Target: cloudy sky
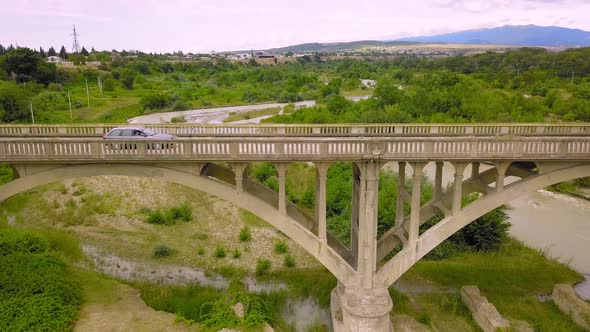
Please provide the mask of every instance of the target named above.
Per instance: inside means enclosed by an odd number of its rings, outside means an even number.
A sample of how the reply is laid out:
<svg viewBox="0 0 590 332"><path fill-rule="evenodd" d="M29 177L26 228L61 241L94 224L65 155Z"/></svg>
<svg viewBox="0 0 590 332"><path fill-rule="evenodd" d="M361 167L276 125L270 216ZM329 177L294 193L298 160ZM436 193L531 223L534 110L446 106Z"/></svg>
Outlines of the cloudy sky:
<svg viewBox="0 0 590 332"><path fill-rule="evenodd" d="M309 42L351 41L365 39L384 39L451 32L468 29L524 24L553 25L590 30L590 0L401 0L156 0L0 0L0 44L47 48L51 45L57 48L64 44L68 50L72 48L72 24L76 25L81 45L98 49L136 49L148 52L164 52L178 50L186 52L202 52L243 49L260 49Z"/></svg>

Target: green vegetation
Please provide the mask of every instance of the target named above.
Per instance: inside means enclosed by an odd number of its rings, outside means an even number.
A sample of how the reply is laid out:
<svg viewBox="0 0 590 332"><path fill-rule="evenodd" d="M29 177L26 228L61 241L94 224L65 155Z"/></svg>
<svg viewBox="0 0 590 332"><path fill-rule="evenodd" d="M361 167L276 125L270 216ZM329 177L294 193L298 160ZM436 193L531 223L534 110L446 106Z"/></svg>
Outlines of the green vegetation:
<svg viewBox="0 0 590 332"><path fill-rule="evenodd" d="M188 203L183 203L183 204L163 210L160 209L152 211L149 211L148 216L146 222L151 224L168 225L173 225L180 221L184 222L188 222L192 220L192 209Z"/></svg>
<svg viewBox="0 0 590 332"><path fill-rule="evenodd" d="M226 249L224 247L220 246L217 246L215 250L214 255L216 258L221 259L226 257Z"/></svg>
<svg viewBox="0 0 590 332"><path fill-rule="evenodd" d="M287 254L289 249L287 243L284 241L277 241L275 244L274 249L275 253L282 254Z"/></svg>
<svg viewBox="0 0 590 332"><path fill-rule="evenodd" d="M257 261L256 266L256 270L255 274L258 276L262 276L268 273L271 267L271 263L270 260L266 259L259 258Z"/></svg>
<svg viewBox="0 0 590 332"><path fill-rule="evenodd" d="M284 266L288 268L293 268L296 266L296 262L294 257L289 254L286 254L284 257Z"/></svg>
<svg viewBox="0 0 590 332"><path fill-rule="evenodd" d="M250 229L246 224L240 231L239 236L239 240L242 242L247 242L251 241L251 234Z"/></svg>
<svg viewBox="0 0 590 332"><path fill-rule="evenodd" d="M156 258L160 258L167 257L171 255L172 255L173 251L171 248L166 245L162 244L160 244L154 247L153 256Z"/></svg>
<svg viewBox="0 0 590 332"><path fill-rule="evenodd" d="M50 251L50 243L47 239L30 232L6 228L0 228L0 285L0 330L27 331L69 330L72 326L81 302L80 286L77 280L72 276L63 260L54 252Z"/></svg>

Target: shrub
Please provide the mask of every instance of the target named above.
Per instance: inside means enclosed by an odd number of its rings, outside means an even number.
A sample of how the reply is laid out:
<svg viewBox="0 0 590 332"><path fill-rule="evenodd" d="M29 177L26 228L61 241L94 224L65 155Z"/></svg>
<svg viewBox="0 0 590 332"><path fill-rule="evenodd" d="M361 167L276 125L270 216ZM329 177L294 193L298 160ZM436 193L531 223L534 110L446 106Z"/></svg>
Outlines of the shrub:
<svg viewBox="0 0 590 332"><path fill-rule="evenodd" d="M251 241L251 234L250 230L248 226L244 226L241 230L239 234L239 240L242 242L247 242Z"/></svg>
<svg viewBox="0 0 590 332"><path fill-rule="evenodd" d="M197 253L200 257L201 256L205 254L205 249L201 247L197 249Z"/></svg>
<svg viewBox="0 0 590 332"><path fill-rule="evenodd" d="M181 116L177 117L172 117L170 122L173 123L186 123L187 121L185 117L184 116Z"/></svg>
<svg viewBox="0 0 590 332"><path fill-rule="evenodd" d="M68 270L66 265L60 258L49 252L48 242L45 238L30 232L11 229L0 229L0 286L0 331L63 331L71 329L81 302L81 292L79 284Z"/></svg>
<svg viewBox="0 0 590 332"><path fill-rule="evenodd" d="M235 259L239 258L241 257L241 253L239 249L236 248L232 253L232 257Z"/></svg>
<svg viewBox="0 0 590 332"><path fill-rule="evenodd" d="M140 103L144 109L162 109L168 106L170 102L170 101L169 97L163 94L150 94L141 98Z"/></svg>
<svg viewBox="0 0 590 332"><path fill-rule="evenodd" d="M296 265L295 258L292 256L288 254L284 256L284 266L288 268L294 268Z"/></svg>
<svg viewBox="0 0 590 332"><path fill-rule="evenodd" d="M102 83L102 86L104 91L114 91L116 88L118 83L117 82L115 79L108 77L110 78L106 78Z"/></svg>
<svg viewBox="0 0 590 332"><path fill-rule="evenodd" d="M267 274L271 267L271 261L267 259L265 259L259 258L257 261L256 270L255 272L257 276L261 276Z"/></svg>
<svg viewBox="0 0 590 332"><path fill-rule="evenodd" d="M173 252L173 250L169 247L163 244L159 244L161 245L157 245L154 247L153 256L156 258L160 258L170 256Z"/></svg>
<svg viewBox="0 0 590 332"><path fill-rule="evenodd" d="M226 249L221 246L217 246L216 251L215 249L214 255L216 258L221 259L226 257Z"/></svg>
<svg viewBox="0 0 590 332"><path fill-rule="evenodd" d="M281 254L286 254L288 251L288 245L283 241L279 241L275 243L274 249L276 253Z"/></svg>
<svg viewBox="0 0 590 332"><path fill-rule="evenodd" d="M147 219L147 223L154 224L158 224L162 225L167 223L166 219L164 215L160 210L158 210L150 212Z"/></svg>
<svg viewBox="0 0 590 332"><path fill-rule="evenodd" d="M182 205L168 209L167 213L167 217L175 221L178 220L185 221L183 222L188 222L192 220L192 210L188 203L183 203Z"/></svg>

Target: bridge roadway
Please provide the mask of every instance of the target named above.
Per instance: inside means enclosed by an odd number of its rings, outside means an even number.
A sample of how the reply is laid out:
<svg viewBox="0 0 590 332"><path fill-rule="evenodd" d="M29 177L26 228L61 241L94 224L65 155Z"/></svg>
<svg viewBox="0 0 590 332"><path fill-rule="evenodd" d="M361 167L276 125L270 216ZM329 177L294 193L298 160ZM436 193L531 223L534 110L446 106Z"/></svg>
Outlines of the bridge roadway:
<svg viewBox="0 0 590 332"><path fill-rule="evenodd" d="M425 125L403 124L368 125L272 125L266 126L148 125L156 131L172 133L179 137L174 140L103 140L98 138L116 125L0 126L0 161L14 167L15 180L0 187L0 202L14 195L41 185L69 178L99 175L116 175L153 177L180 184L220 197L264 219L294 240L333 273L339 281L331 296L332 321L335 331L391 331L390 314L393 304L386 289L421 258L450 236L480 216L518 197L553 184L590 175L590 124L509 124ZM351 212L351 249L343 246L327 232L326 217L327 172L331 164L340 161L353 163ZM399 164L399 182L406 182L407 168L412 167L411 190L398 186L396 209L395 225L378 238L377 231L378 183L380 170L387 161ZM309 216L286 199L286 172L290 162L314 162L316 169L316 216ZM248 162L265 161L275 164L280 188L275 192L248 178L245 172ZM430 162L436 163L433 199L423 205L420 200L424 166ZM450 162L455 173L453 186L443 191L442 178L444 162ZM443 219L420 234L419 227L436 215ZM463 197L478 192L482 197L465 206L461 205ZM494 168L479 172L480 163L492 164ZM506 176L518 176L520 181L505 183ZM463 171L470 163L472 171L466 177ZM404 214L404 205L410 205L410 214Z"/></svg>

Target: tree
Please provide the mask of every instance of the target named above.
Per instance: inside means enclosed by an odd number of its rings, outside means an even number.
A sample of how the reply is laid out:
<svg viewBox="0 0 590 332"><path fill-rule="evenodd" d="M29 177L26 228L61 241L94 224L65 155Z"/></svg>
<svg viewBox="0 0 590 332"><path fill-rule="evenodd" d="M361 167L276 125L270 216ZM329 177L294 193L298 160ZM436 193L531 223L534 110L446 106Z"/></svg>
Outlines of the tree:
<svg viewBox="0 0 590 332"><path fill-rule="evenodd" d="M124 87L129 90L133 89L134 79L135 81L136 72L133 70L128 68L124 68L120 70L120 80Z"/></svg>
<svg viewBox="0 0 590 332"><path fill-rule="evenodd" d="M94 47L91 48L91 53L96 53L96 49L95 51Z"/></svg>
<svg viewBox="0 0 590 332"><path fill-rule="evenodd" d="M13 82L8 82L0 85L0 121L5 122L12 122L27 119L29 115L29 109L30 93L23 87Z"/></svg>
<svg viewBox="0 0 590 332"><path fill-rule="evenodd" d="M47 56L56 56L57 54L54 48L52 47L54 46L51 46L48 51L47 54Z"/></svg>
<svg viewBox="0 0 590 332"><path fill-rule="evenodd" d="M16 81L21 83L24 82L34 81L46 85L55 80L55 76L56 68L54 64L48 63L42 60L38 53L28 48L19 48L7 53L0 59L0 67L8 74L14 77Z"/></svg>
<svg viewBox="0 0 590 332"><path fill-rule="evenodd" d="M4 54L5 53L5 49L0 43L0 55Z"/></svg>
<svg viewBox="0 0 590 332"><path fill-rule="evenodd" d="M80 53L85 56L88 56L89 54L89 52L84 48L86 47L82 47L82 49Z"/></svg>
<svg viewBox="0 0 590 332"><path fill-rule="evenodd" d="M41 46L39 52L39 53L41 57L42 58L46 58L47 56L43 48Z"/></svg>
<svg viewBox="0 0 590 332"><path fill-rule="evenodd" d="M67 52L64 46L62 44L62 46L59 52L59 56L63 59L65 60L69 57L68 56Z"/></svg>

